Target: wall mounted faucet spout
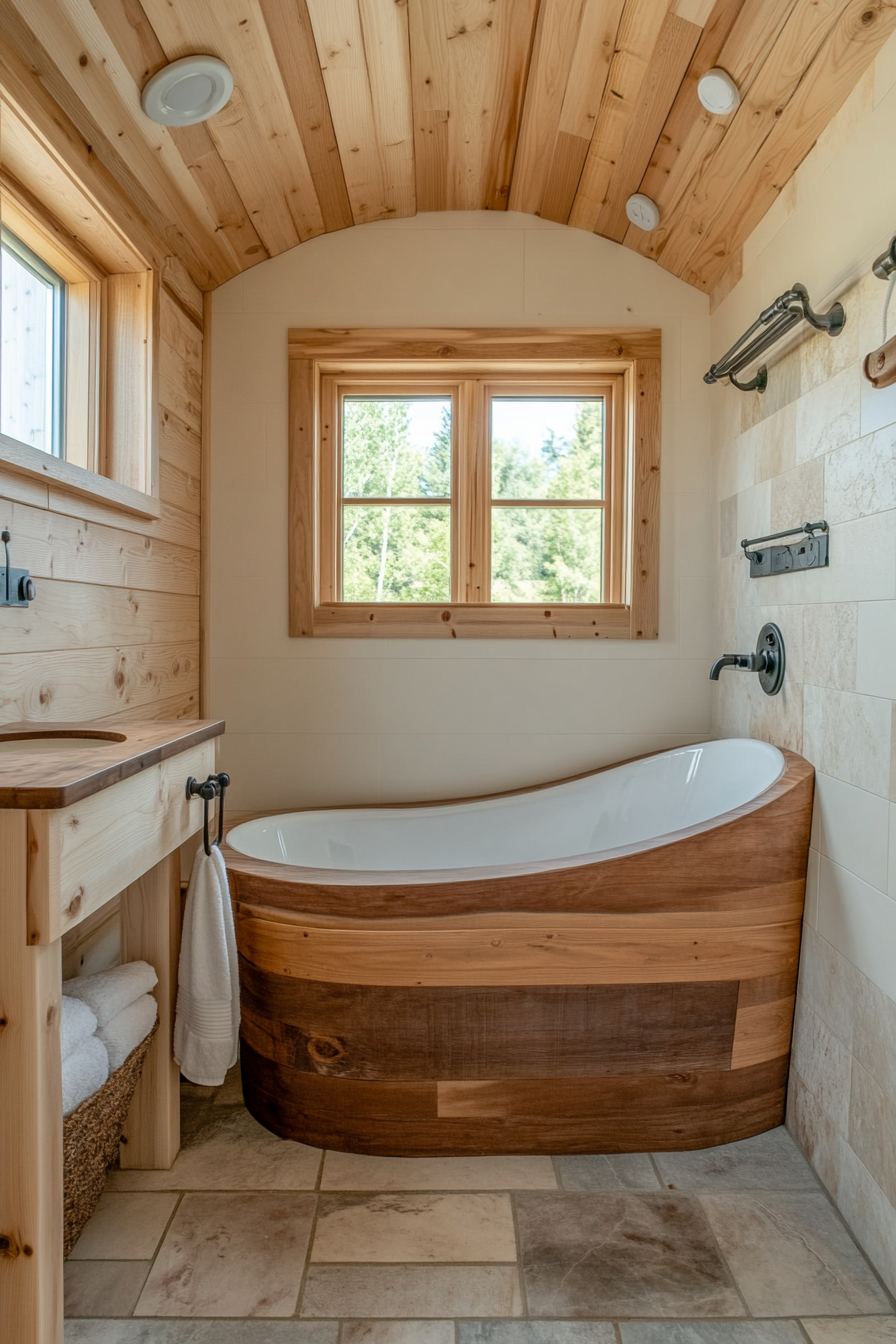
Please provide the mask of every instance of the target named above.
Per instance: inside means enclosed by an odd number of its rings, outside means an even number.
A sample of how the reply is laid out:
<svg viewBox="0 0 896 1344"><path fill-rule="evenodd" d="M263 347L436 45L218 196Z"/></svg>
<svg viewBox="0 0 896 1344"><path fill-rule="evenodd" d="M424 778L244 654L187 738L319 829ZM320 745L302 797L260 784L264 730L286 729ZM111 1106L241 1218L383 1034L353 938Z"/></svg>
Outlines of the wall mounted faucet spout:
<svg viewBox="0 0 896 1344"><path fill-rule="evenodd" d="M774 623L766 623L760 632L755 652L748 654L726 654L714 661L709 675L711 680L718 681L722 670L729 667L758 673L762 689L769 695L777 694L783 682L785 666L785 651L783 637L779 628Z"/></svg>

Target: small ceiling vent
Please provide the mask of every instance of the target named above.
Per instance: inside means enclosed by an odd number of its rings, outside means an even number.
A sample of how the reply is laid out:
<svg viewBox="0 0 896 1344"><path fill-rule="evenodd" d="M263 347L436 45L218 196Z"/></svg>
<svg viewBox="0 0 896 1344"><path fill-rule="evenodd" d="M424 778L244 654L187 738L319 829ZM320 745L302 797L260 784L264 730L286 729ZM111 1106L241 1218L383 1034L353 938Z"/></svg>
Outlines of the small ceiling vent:
<svg viewBox="0 0 896 1344"><path fill-rule="evenodd" d="M740 92L735 82L727 72L720 68L713 68L704 74L698 82L697 91L701 103L711 113L717 115L725 115L735 110L740 104Z"/></svg>
<svg viewBox="0 0 896 1344"><path fill-rule="evenodd" d="M206 120L223 108L231 97L234 85L233 77L227 65L218 58L205 55L193 55L174 61L152 76L143 90L141 100L143 109L147 116L157 123L172 126L189 126Z"/></svg>

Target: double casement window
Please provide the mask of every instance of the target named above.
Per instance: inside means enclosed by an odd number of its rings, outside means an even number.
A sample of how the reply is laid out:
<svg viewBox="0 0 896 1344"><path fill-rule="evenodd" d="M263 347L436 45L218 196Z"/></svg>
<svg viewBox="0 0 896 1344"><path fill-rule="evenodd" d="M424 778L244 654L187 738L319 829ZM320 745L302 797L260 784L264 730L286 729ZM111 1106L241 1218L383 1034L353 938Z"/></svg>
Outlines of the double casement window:
<svg viewBox="0 0 896 1344"><path fill-rule="evenodd" d="M297 635L655 637L659 430L659 334L654 332L552 331L343 332L291 331L291 632Z"/></svg>

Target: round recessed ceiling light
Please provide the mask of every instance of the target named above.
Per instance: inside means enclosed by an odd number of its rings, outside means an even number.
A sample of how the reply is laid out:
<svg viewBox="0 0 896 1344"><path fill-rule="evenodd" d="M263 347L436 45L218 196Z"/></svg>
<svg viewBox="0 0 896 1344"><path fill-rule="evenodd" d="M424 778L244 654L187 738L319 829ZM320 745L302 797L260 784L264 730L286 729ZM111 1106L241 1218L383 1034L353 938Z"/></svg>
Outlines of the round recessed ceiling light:
<svg viewBox="0 0 896 1344"><path fill-rule="evenodd" d="M698 96L704 107L710 112L717 115L723 115L735 110L740 102L739 90L733 79L722 68L714 68L703 74L697 85Z"/></svg>
<svg viewBox="0 0 896 1344"><path fill-rule="evenodd" d="M214 115L228 102L234 87L233 76L224 62L212 56L194 55L174 61L155 74L144 87L141 98L143 111L153 120L164 125L185 126L199 123Z"/></svg>
<svg viewBox="0 0 896 1344"><path fill-rule="evenodd" d="M626 214L631 223L643 230L650 231L656 228L660 221L660 214L656 203L649 197L641 193L635 193L629 197L626 203Z"/></svg>

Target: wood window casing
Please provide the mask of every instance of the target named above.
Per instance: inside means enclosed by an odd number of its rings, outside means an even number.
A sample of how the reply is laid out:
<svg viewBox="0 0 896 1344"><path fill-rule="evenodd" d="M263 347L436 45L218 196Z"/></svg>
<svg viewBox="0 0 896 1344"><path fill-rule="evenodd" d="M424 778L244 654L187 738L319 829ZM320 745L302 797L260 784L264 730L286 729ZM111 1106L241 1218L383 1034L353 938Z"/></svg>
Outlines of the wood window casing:
<svg viewBox="0 0 896 1344"><path fill-rule="evenodd" d="M51 217L5 174L0 173L3 223L62 277L66 284L62 456L56 456L0 433L0 462L14 471L51 481L65 489L147 517L159 517L156 401L155 397L158 287L154 273L135 257L135 269L112 274L83 247L66 237Z"/></svg>
<svg viewBox="0 0 896 1344"><path fill-rule="evenodd" d="M658 634L658 540L660 445L660 332L653 330L541 329L291 330L289 334L290 436L289 539L290 634L294 636L517 637L654 639ZM490 521L492 505L489 430L490 397L518 395L602 396L605 400L605 598L599 603L490 602ZM452 396L452 598L444 602L345 602L340 600L341 454L339 439L341 398L365 393ZM543 500L533 506L600 507L595 501Z"/></svg>

